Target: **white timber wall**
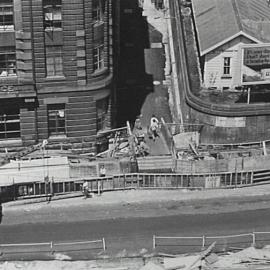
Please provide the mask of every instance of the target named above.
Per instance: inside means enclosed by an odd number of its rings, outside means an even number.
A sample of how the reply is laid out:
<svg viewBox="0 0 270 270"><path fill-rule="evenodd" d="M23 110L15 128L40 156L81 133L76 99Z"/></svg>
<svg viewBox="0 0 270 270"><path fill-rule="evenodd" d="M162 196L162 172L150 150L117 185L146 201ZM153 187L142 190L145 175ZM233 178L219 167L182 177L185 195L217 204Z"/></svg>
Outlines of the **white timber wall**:
<svg viewBox="0 0 270 270"><path fill-rule="evenodd" d="M241 76L240 72L241 68L241 53L240 49L241 45L246 44L254 43L254 42L242 36L236 38L205 55L204 72L204 85L207 89L211 87L222 90L224 87L233 88L239 85ZM230 76L224 76L223 73L224 61L224 57L231 57L231 72Z"/></svg>

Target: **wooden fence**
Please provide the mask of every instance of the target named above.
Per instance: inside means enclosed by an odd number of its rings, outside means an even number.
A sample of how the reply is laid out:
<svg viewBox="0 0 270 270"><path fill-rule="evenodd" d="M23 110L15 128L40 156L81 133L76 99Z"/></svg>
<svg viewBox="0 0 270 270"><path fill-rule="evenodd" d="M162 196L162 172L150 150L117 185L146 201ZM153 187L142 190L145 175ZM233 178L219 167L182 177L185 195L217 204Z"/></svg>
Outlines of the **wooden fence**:
<svg viewBox="0 0 270 270"><path fill-rule="evenodd" d="M4 244L0 244L1 252L1 256L12 254L16 254L38 253L43 252L47 253L62 252L79 252L83 251L92 252L100 252L101 250L106 251L106 246L105 239L104 238L97 240L84 241L62 242L53 242L31 243L26 243Z"/></svg>
<svg viewBox="0 0 270 270"><path fill-rule="evenodd" d="M270 232L254 232L250 233L247 233L235 235L215 236L159 236L153 235L153 249L156 249L158 251L177 253L196 252L200 251L212 244L210 243L216 242L214 250L216 252L221 252L233 250L237 249L243 249L252 246L260 247L266 245L270 243Z"/></svg>

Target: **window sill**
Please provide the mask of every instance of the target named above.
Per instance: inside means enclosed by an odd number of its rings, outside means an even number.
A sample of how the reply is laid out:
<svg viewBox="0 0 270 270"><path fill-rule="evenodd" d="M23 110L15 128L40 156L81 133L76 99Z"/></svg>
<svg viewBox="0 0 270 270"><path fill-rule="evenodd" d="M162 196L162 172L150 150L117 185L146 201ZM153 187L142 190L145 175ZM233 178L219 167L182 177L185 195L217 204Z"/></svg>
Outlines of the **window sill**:
<svg viewBox="0 0 270 270"><path fill-rule="evenodd" d="M93 72L92 75L94 77L99 76L105 73L108 69L109 68L105 67L100 69L99 69Z"/></svg>
<svg viewBox="0 0 270 270"><path fill-rule="evenodd" d="M11 32L15 32L14 28L12 29L1 29L0 27L0 33Z"/></svg>
<svg viewBox="0 0 270 270"><path fill-rule="evenodd" d="M66 139L67 138L66 134L62 134L58 135L50 135L49 138L51 140L59 140Z"/></svg>
<svg viewBox="0 0 270 270"><path fill-rule="evenodd" d="M221 79L232 79L232 76L230 75L223 75L222 74Z"/></svg>
<svg viewBox="0 0 270 270"><path fill-rule="evenodd" d="M67 78L64 76L49 76L45 78L47 82L48 81L55 81L64 80Z"/></svg>
<svg viewBox="0 0 270 270"><path fill-rule="evenodd" d="M95 21L93 24L94 27L97 27L104 24L104 21Z"/></svg>
<svg viewBox="0 0 270 270"><path fill-rule="evenodd" d="M12 139L11 138L7 139L0 139L0 146L2 147L10 145L16 146L15 145L21 146L22 145L22 141L21 138L16 138Z"/></svg>
<svg viewBox="0 0 270 270"><path fill-rule="evenodd" d="M45 30L45 32L61 32L64 30L61 28L51 27L47 27L43 30Z"/></svg>
<svg viewBox="0 0 270 270"><path fill-rule="evenodd" d="M3 76L0 75L0 80L13 80L18 78L17 74L11 74L13 75Z"/></svg>

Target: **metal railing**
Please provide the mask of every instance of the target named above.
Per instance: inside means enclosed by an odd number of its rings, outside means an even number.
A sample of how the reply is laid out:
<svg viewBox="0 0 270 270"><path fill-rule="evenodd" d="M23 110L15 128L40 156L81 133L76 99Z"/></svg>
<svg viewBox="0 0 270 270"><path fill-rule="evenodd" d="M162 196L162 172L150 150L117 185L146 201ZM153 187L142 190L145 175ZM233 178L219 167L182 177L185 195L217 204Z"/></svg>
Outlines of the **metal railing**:
<svg viewBox="0 0 270 270"><path fill-rule="evenodd" d="M253 233L248 233L232 235L214 236L184 236L153 236L153 249L169 250L172 252L174 251L179 252L194 251L200 251L204 249L212 243L216 241L215 249L213 249L217 252L223 252L238 249L243 249L252 246L256 247L265 245L270 243L270 232L251 232Z"/></svg>
<svg viewBox="0 0 270 270"><path fill-rule="evenodd" d="M1 254L2 255L24 253L49 252L49 253L62 252L72 252L81 251L88 250L86 251L93 250L101 250L105 251L106 249L106 243L104 238L103 238L99 240L84 241L68 242L53 242L31 243L27 243L5 244L0 244Z"/></svg>

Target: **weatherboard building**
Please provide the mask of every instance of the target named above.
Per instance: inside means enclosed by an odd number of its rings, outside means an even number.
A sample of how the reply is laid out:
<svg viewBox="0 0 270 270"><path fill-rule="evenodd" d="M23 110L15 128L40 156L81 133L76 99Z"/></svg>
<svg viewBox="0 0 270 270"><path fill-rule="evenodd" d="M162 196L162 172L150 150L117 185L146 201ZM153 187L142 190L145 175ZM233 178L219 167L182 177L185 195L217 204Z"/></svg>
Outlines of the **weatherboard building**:
<svg viewBox="0 0 270 270"><path fill-rule="evenodd" d="M270 7L266 0L211 0L207 1L199 0L193 0L192 3L194 18L194 25L198 39L199 57L200 55L203 82L205 87L224 90L247 84L249 82L252 84L261 84L270 78L269 72L270 64L270 33ZM260 49L257 45L263 45Z"/></svg>

